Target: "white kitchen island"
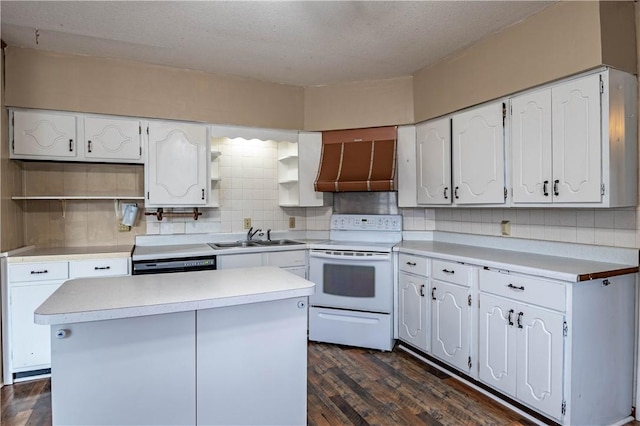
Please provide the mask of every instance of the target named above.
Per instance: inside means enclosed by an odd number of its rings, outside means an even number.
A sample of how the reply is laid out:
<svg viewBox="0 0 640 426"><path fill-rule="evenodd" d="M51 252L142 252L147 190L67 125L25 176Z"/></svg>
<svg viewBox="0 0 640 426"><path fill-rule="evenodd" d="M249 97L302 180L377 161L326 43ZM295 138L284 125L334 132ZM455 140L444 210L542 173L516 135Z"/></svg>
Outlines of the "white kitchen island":
<svg viewBox="0 0 640 426"><path fill-rule="evenodd" d="M35 323L51 325L52 347L52 415L54 424L164 425L263 424L306 424L307 300L314 290L313 283L275 267L253 268L76 280L67 281L35 311Z"/></svg>

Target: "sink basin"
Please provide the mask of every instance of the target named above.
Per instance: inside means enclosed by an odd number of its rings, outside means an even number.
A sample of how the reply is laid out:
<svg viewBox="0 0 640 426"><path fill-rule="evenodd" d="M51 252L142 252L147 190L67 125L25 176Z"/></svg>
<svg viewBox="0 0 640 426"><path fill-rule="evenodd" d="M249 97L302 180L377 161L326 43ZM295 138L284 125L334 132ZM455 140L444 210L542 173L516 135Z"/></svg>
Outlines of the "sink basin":
<svg viewBox="0 0 640 426"><path fill-rule="evenodd" d="M284 239L279 239L281 240L275 240L261 241L257 240L252 242L256 244L256 245L267 246L289 245L297 245L304 244L304 243L292 240Z"/></svg>
<svg viewBox="0 0 640 426"><path fill-rule="evenodd" d="M238 241L234 242L221 242L209 243L210 246L215 249L238 248L252 247L257 245L256 242L250 241Z"/></svg>

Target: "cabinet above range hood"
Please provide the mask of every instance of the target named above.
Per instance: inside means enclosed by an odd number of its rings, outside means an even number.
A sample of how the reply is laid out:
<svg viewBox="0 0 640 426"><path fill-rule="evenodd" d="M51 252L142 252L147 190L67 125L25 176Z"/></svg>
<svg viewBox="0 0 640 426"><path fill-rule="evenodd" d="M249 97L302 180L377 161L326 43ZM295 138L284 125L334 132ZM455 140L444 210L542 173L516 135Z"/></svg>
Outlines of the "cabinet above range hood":
<svg viewBox="0 0 640 426"><path fill-rule="evenodd" d="M397 126L384 127L333 131L323 132L322 139L322 150L319 170L314 186L317 192L394 191L394 182L396 162Z"/></svg>

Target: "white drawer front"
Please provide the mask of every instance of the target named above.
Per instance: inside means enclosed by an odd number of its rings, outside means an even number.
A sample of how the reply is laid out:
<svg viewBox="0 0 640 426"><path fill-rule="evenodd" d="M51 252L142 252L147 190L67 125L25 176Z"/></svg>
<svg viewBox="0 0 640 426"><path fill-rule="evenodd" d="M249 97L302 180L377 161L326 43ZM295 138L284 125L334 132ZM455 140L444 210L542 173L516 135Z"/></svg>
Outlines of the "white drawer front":
<svg viewBox="0 0 640 426"><path fill-rule="evenodd" d="M429 267L429 259L425 257L413 255L412 254L400 253L399 256L399 267L400 271L412 273L418 275L424 276L428 276L429 272L428 265Z"/></svg>
<svg viewBox="0 0 640 426"><path fill-rule="evenodd" d="M265 253L267 259L264 265L271 266L283 267L294 266L302 266L306 265L306 250L294 250L296 251L291 251L269 252Z"/></svg>
<svg viewBox="0 0 640 426"><path fill-rule="evenodd" d="M554 282L532 277L503 273L487 270L480 270L479 287L481 292L491 293L527 303L533 304L560 311L565 311L565 285L559 282Z"/></svg>
<svg viewBox="0 0 640 426"><path fill-rule="evenodd" d="M93 277L108 276L129 275L128 258L113 258L111 259L98 259L69 261L69 278Z"/></svg>
<svg viewBox="0 0 640 426"><path fill-rule="evenodd" d="M470 286L472 266L449 261L433 260L432 263L432 276L434 279L466 286Z"/></svg>
<svg viewBox="0 0 640 426"><path fill-rule="evenodd" d="M68 279L68 261L62 262L25 263L15 264L8 264L8 278L10 283L17 282L55 280L64 280Z"/></svg>

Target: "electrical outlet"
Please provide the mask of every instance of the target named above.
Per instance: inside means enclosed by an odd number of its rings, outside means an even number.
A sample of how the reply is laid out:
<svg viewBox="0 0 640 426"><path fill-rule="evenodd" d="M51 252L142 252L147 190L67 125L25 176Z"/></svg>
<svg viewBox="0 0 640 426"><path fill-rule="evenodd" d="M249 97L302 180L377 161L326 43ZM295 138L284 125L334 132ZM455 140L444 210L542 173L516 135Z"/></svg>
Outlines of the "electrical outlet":
<svg viewBox="0 0 640 426"><path fill-rule="evenodd" d="M511 234L511 225L510 221L504 220L501 223L501 235L506 236L510 236Z"/></svg>
<svg viewBox="0 0 640 426"><path fill-rule="evenodd" d="M296 224L295 223L295 217L289 217L289 228L295 228Z"/></svg>
<svg viewBox="0 0 640 426"><path fill-rule="evenodd" d="M251 224L251 218L244 218L244 229L250 229L252 225Z"/></svg>
<svg viewBox="0 0 640 426"><path fill-rule="evenodd" d="M118 231L121 232L127 232L131 231L131 226L124 225L121 223L119 223L118 226Z"/></svg>

